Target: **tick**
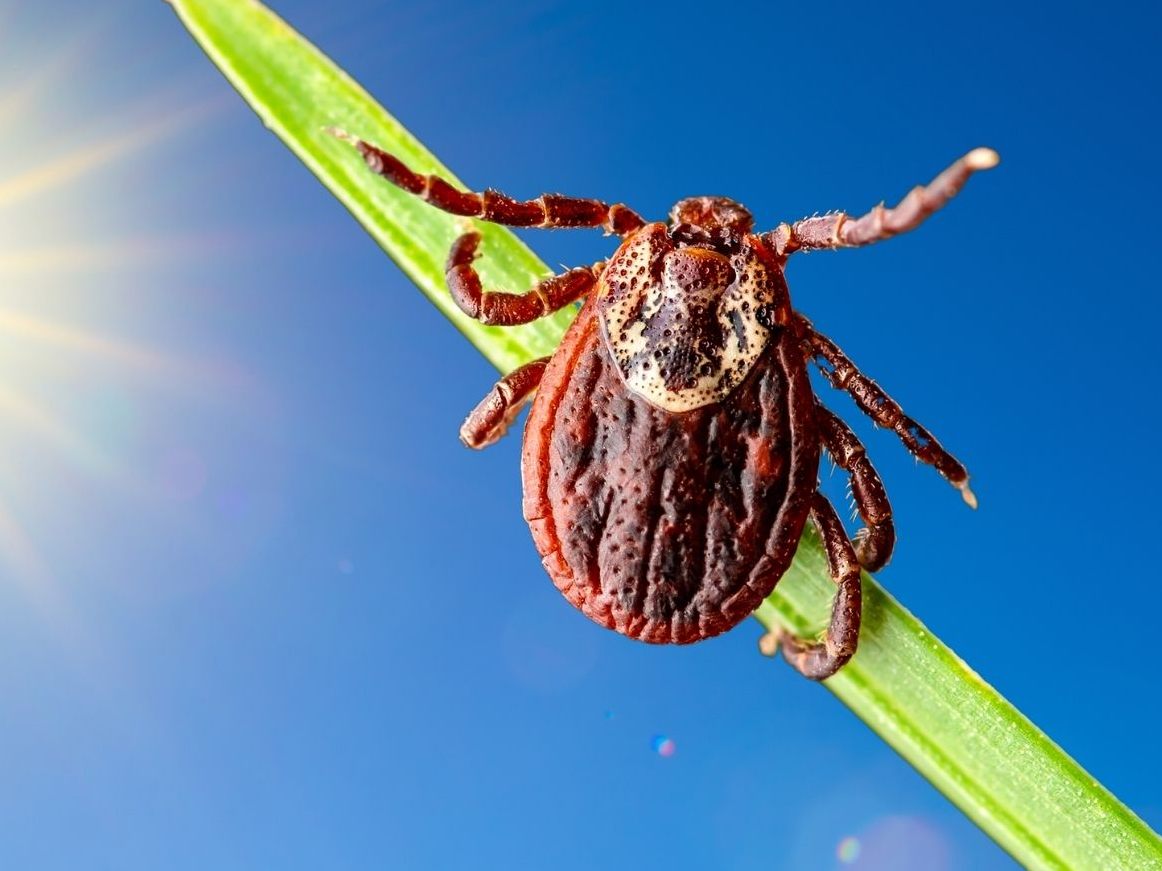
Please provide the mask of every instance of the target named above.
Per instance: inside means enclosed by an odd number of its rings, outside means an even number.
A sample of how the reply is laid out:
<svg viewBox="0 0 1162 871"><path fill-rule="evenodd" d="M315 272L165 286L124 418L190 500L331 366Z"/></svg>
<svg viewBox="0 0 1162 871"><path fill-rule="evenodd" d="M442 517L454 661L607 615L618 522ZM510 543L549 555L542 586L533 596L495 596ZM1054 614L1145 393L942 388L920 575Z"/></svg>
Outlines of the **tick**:
<svg viewBox="0 0 1162 871"><path fill-rule="evenodd" d="M525 324L578 301L583 306L554 355L525 364L502 379L465 420L459 436L472 449L495 443L531 398L522 455L523 512L549 575L568 601L597 623L646 642L685 644L723 633L752 613L787 570L808 519L818 528L837 590L830 622L822 641L781 633L775 640L790 664L808 678L825 679L844 665L856 651L861 618L860 567L875 572L887 563L896 540L891 508L880 478L852 430L816 398L808 379L808 364L816 364L833 387L846 391L877 425L893 430L913 456L937 469L975 507L965 467L791 305L783 270L796 252L868 245L915 228L956 194L973 172L995 167L999 156L987 147L972 150L925 186L917 186L894 208L876 207L860 218L830 212L755 234L751 213L726 197L684 198L672 208L667 222L648 223L626 205L548 194L526 202L495 191L463 192L437 176L416 174L395 157L341 131L331 131L354 144L372 171L445 212L516 227L601 228L622 240L610 260L554 275L522 293L485 290L473 265L481 237L468 231L454 243L447 264L446 283L459 308L485 325ZM846 471L864 527L850 540L831 502L817 489L821 449Z"/></svg>

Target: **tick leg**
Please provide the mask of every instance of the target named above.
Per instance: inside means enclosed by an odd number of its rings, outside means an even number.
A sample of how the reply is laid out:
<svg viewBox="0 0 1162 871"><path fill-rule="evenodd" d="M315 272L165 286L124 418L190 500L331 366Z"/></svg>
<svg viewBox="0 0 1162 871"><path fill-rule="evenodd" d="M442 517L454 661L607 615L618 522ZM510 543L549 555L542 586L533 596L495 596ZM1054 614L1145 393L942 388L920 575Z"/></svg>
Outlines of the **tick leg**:
<svg viewBox="0 0 1162 871"><path fill-rule="evenodd" d="M865 525L856 535L853 544L858 561L868 572L874 572L886 565L891 556L896 537L891 507L880 477L867 456L864 446L848 426L835 414L821 405L816 405L816 420L820 430L824 447L838 466L849 473L852 492L860 515Z"/></svg>
<svg viewBox="0 0 1162 871"><path fill-rule="evenodd" d="M914 188L895 207L887 208L882 203L861 217L853 218L842 212L807 218L789 225L785 223L762 236L782 257L800 250L832 249L867 245L916 228L929 216L944 206L959 191L974 172L993 168L999 161L998 153L988 148L977 148L955 162L926 186L921 185Z"/></svg>
<svg viewBox="0 0 1162 871"><path fill-rule="evenodd" d="M833 387L847 392L861 409L878 425L893 430L910 453L921 461L933 466L954 486L959 489L964 500L971 508L977 508L977 499L968 484L969 476L964 466L942 446L929 431L913 419L871 379L858 370L854 363L828 338L819 333L801 316L797 316L799 327L803 329L809 352L824 375Z"/></svg>
<svg viewBox="0 0 1162 871"><path fill-rule="evenodd" d="M840 669L855 653L858 641L862 609L862 597L860 567L845 530L831 503L820 493L815 493L810 516L821 536L827 556L829 571L838 587L827 632L822 642L806 640L784 631L774 631L773 636L765 636L762 645L764 652L774 652L774 645L767 642L777 642L789 664L806 677L815 680L824 680Z"/></svg>
<svg viewBox="0 0 1162 871"><path fill-rule="evenodd" d="M482 193L461 191L439 176L416 173L394 156L340 129L329 127L327 132L353 145L371 170L402 189L451 214L477 218L509 226L551 228L602 227L608 233L624 236L644 225L644 220L624 204L610 204L597 200L546 194L529 201L514 200L497 191L489 189Z"/></svg>
<svg viewBox="0 0 1162 871"><path fill-rule="evenodd" d="M500 380L467 417L460 429L460 439L467 446L474 449L481 449L494 443L502 437L539 384L549 359L545 357L530 362L518 368Z"/></svg>
<svg viewBox="0 0 1162 871"><path fill-rule="evenodd" d="M578 268L543 280L524 294L483 291L480 277L472 264L481 238L479 233L469 232L459 237L453 245L447 262L446 283L453 298L461 310L471 317L485 324L508 326L531 322L585 296L596 285L599 266Z"/></svg>

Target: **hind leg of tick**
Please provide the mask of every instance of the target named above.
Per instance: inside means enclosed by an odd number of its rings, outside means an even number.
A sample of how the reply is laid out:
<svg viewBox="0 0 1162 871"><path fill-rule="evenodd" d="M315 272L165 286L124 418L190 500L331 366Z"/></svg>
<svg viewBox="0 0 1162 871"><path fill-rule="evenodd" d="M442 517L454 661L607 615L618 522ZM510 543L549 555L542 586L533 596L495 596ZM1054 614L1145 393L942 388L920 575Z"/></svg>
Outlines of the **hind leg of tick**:
<svg viewBox="0 0 1162 871"><path fill-rule="evenodd" d="M920 461L932 466L951 484L959 490L966 504L975 510L978 500L969 486L969 476L966 467L943 447L927 429L905 413L900 405L885 392L878 384L859 369L832 340L815 330L809 321L796 313L796 327L804 340L807 355L814 360L819 370L834 388L847 392L861 410L879 426L893 431L908 451Z"/></svg>
<svg viewBox="0 0 1162 871"><path fill-rule="evenodd" d="M848 473L851 491L858 511L865 525L855 536L853 543L856 555L863 568L870 572L877 572L889 562L896 539L891 506L881 479L867 455L864 446L846 423L824 406L816 404L816 421L821 434L823 446L836 464Z"/></svg>
<svg viewBox="0 0 1162 871"><path fill-rule="evenodd" d="M760 640L760 650L767 655L772 655L781 649L787 662L804 676L813 680L823 680L833 675L851 659L857 648L862 612L861 570L854 549L832 504L822 493L816 493L813 500L810 517L821 537L827 557L829 572L838 589L832 608L831 619L823 639L819 641L802 638L782 629L773 630Z"/></svg>

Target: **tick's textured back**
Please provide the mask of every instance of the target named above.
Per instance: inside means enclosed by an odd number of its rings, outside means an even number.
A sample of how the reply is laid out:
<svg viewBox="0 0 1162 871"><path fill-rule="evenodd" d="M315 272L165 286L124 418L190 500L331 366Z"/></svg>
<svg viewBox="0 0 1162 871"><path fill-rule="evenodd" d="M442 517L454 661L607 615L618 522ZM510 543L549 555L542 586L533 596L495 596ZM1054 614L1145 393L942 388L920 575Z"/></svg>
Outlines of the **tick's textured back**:
<svg viewBox="0 0 1162 871"><path fill-rule="evenodd" d="M819 447L811 412L813 402L800 349L785 333L753 367L727 403L709 405L680 415L664 411L628 391L600 336L594 306L586 306L547 368L530 414L524 448L525 513L549 574L565 596L592 619L627 635L656 643L687 643L724 632L753 611L787 567L803 527L816 482Z"/></svg>

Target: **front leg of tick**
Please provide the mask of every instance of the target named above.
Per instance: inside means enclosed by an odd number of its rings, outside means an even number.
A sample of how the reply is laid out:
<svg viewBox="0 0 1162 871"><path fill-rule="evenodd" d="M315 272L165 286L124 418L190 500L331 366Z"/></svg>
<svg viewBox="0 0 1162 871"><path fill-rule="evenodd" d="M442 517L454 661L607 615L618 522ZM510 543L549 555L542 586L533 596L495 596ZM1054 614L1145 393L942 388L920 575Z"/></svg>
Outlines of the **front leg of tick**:
<svg viewBox="0 0 1162 871"><path fill-rule="evenodd" d="M816 493L813 500L810 517L820 534L826 552L830 574L838 589L832 608L830 623L822 642L801 638L781 629L774 630L762 640L760 646L764 653L772 654L780 648L788 663L806 677L815 680L823 680L834 674L850 660L857 648L862 612L861 572L854 549L834 508L822 493Z"/></svg>
<svg viewBox="0 0 1162 871"><path fill-rule="evenodd" d="M460 439L468 447L479 450L496 442L504 435L523 407L531 398L540 382L549 359L545 357L527 363L502 378L468 416L460 429Z"/></svg>
<svg viewBox="0 0 1162 871"><path fill-rule="evenodd" d="M574 269L543 280L525 293L515 294L483 290L481 280L473 264L481 236L475 232L467 232L453 244L447 263L446 281L453 299L466 314L486 324L510 326L532 322L586 296L595 286L603 264ZM493 444L503 436L538 386L548 361L547 357L529 362L501 379L469 415L460 429L460 438L465 445L477 449Z"/></svg>
<svg viewBox="0 0 1162 871"><path fill-rule="evenodd" d="M945 206L960 190L973 173L995 167L999 161L997 153L989 148L977 148L956 161L928 184L916 186L894 207L888 208L881 204L859 217L852 217L843 212L835 212L781 225L774 230L763 234L763 239L781 256L788 256L797 251L825 250L869 245L915 229L934 213Z"/></svg>
<svg viewBox="0 0 1162 871"><path fill-rule="evenodd" d="M476 218L507 226L546 228L603 228L608 232L623 237L644 225L642 218L625 204L609 204L598 200L551 194L544 194L532 200L515 200L491 188L483 192L463 191L437 175L416 173L395 156L341 129L331 127L326 132L352 145L362 157L369 169L403 190L450 214Z"/></svg>

